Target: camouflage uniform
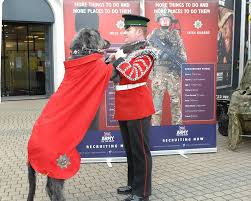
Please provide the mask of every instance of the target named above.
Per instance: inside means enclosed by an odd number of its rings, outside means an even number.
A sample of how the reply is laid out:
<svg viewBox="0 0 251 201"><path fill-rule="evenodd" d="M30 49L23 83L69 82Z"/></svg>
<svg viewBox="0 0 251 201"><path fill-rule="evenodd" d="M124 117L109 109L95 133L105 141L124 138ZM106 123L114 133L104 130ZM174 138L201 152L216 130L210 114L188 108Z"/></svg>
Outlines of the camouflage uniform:
<svg viewBox="0 0 251 201"><path fill-rule="evenodd" d="M237 145L240 141L242 134L246 132L249 133L251 132L251 63L249 62L245 68L243 76L241 80L240 87L239 89L238 89L232 94L230 104L228 111L229 119L228 133L229 141L229 145L230 149L235 150L237 147Z"/></svg>
<svg viewBox="0 0 251 201"><path fill-rule="evenodd" d="M154 70L151 75L152 83L153 97L156 113L152 117L152 126L158 126L161 124L162 108L164 92L168 91L171 101L172 125L182 124L182 119L180 99L181 86L180 88L181 79L180 81L181 67L182 63L186 63L187 58L184 46L178 30L172 29L174 30L159 28L161 29L156 29L147 37L151 45L159 49L159 56L155 65ZM175 18L169 15L168 17ZM166 17L167 15L161 15Z"/></svg>

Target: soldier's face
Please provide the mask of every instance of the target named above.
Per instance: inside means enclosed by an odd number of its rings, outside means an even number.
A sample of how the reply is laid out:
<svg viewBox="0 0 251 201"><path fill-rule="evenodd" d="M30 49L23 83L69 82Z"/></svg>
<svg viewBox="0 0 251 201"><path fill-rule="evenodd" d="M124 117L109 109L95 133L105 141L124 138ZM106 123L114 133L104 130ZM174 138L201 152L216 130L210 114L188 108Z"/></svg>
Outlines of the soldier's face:
<svg viewBox="0 0 251 201"><path fill-rule="evenodd" d="M135 27L131 26L125 30L124 35L125 39L124 40L125 43L135 42L134 41L140 40L139 35L138 29Z"/></svg>
<svg viewBox="0 0 251 201"><path fill-rule="evenodd" d="M168 17L161 17L159 20L160 26L169 27L171 23L171 19Z"/></svg>

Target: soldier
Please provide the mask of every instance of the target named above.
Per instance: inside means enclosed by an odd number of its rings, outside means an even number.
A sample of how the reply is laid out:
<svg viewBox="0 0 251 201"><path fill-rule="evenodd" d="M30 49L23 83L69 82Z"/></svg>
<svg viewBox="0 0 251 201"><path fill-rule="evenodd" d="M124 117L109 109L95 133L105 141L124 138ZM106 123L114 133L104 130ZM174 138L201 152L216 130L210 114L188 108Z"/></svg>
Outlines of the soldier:
<svg viewBox="0 0 251 201"><path fill-rule="evenodd" d="M172 25L177 24L178 21L172 14L168 13L168 10L163 10L159 9L157 13L156 19L160 25L160 29L155 29L148 37L149 43L160 50L158 59L155 65L155 68L151 76L152 80L152 84L153 96L156 112L152 118L152 126L158 126L161 124L162 108L164 93L167 90L169 94L171 99L171 107L172 123L173 125L182 124L182 119L180 99L180 84L181 64L187 62L187 58L184 46L178 30L172 28Z"/></svg>
<svg viewBox="0 0 251 201"><path fill-rule="evenodd" d="M154 65L156 55L156 51L145 41L149 19L138 15L125 15L121 16L125 19L125 44L114 54L115 60L113 65L121 78L115 87L115 119L118 120L123 141L127 157L128 169L128 175L127 186L118 187L117 192L120 194L130 194L124 201L148 201L152 190L152 159L150 151L149 134L151 123L151 116L155 111L151 92L147 84L148 77Z"/></svg>

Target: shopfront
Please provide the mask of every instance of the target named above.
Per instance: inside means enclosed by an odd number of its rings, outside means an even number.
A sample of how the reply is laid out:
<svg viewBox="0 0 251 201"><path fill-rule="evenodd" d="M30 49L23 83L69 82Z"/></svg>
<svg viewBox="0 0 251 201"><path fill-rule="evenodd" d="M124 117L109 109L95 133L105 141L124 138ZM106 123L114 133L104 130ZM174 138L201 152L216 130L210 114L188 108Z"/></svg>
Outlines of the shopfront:
<svg viewBox="0 0 251 201"><path fill-rule="evenodd" d="M7 23L3 22L2 35L3 40L2 43L2 67L1 71L2 81L1 88L3 97L8 96L31 95L46 95L50 90L45 88L46 84L49 89L51 82L45 79L46 76L50 78L51 70L46 65L45 61L48 56L47 52L49 53L50 51L47 44L48 38L48 25L38 24Z"/></svg>
<svg viewBox="0 0 251 201"><path fill-rule="evenodd" d="M56 41L61 39L62 46L63 44L63 32L58 27L63 27L63 18L59 15L62 15L62 2L59 0L54 1L46 0L4 0L2 3L2 28L1 32L2 36L1 47L1 69L0 73L1 83L0 92L2 101L10 99L19 99L39 96L46 97L50 96L58 86L62 79L63 71L63 59L64 52L61 48L62 53L59 52L61 44Z"/></svg>

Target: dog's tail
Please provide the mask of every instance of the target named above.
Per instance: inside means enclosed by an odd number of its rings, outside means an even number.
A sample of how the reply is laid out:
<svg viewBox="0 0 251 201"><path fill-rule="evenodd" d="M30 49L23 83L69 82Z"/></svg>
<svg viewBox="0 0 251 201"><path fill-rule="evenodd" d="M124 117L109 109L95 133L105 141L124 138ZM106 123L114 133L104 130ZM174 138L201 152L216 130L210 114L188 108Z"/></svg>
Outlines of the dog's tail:
<svg viewBox="0 0 251 201"><path fill-rule="evenodd" d="M35 171L32 167L30 163L26 164L28 165L28 172L29 188L29 192L28 196L27 201L33 201L34 199L36 187L36 175Z"/></svg>

